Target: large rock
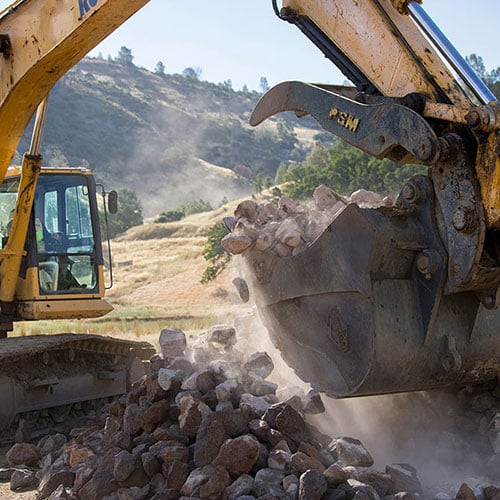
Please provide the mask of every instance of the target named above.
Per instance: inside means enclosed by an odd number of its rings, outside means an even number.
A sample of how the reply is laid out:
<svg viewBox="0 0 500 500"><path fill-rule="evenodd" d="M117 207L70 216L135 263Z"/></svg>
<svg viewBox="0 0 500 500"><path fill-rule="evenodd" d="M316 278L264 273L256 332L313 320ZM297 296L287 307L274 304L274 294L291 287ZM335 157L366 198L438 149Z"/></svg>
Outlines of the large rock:
<svg viewBox="0 0 500 500"><path fill-rule="evenodd" d="M228 473L224 467L215 465L208 465L201 468L197 468L190 473L181 490L181 494L189 497L210 498L219 498L231 481Z"/></svg>
<svg viewBox="0 0 500 500"><path fill-rule="evenodd" d="M248 434L233 439L227 440L221 447L213 463L216 465L222 465L229 473L234 479L242 474L249 473L259 457L259 444L257 440L254 436Z"/></svg>
<svg viewBox="0 0 500 500"><path fill-rule="evenodd" d="M183 331L179 329L163 329L160 334L159 341L160 347L164 358L167 358L184 355L187 344L186 337Z"/></svg>
<svg viewBox="0 0 500 500"><path fill-rule="evenodd" d="M314 469L310 469L301 474L299 481L299 487L298 500L319 500L327 490L327 481L322 473Z"/></svg>
<svg viewBox="0 0 500 500"><path fill-rule="evenodd" d="M348 437L341 437L332 441L329 448L335 460L344 465L348 465L360 467L371 467L374 463L373 459L368 451L360 441L354 438Z"/></svg>
<svg viewBox="0 0 500 500"><path fill-rule="evenodd" d="M6 456L7 462L12 466L21 465L25 465L30 466L38 464L41 458L40 452L36 445L29 443L16 443L7 451Z"/></svg>

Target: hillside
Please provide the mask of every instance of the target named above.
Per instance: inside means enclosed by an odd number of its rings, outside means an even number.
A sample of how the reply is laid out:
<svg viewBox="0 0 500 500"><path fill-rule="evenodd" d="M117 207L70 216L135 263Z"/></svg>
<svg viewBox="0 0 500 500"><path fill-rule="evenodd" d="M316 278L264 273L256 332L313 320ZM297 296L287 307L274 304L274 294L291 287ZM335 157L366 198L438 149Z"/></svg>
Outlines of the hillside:
<svg viewBox="0 0 500 500"><path fill-rule="evenodd" d="M96 173L97 178L110 188L129 188L137 192L146 216L154 215L195 199L204 199L217 206L223 198L234 199L252 193L252 180L257 173L273 177L281 161L302 160L319 130L312 118L299 120L291 113L286 113L253 130L248 124L248 118L260 95L256 92L234 91L226 85L206 82L176 74L156 74L146 70L112 61L86 58L64 76L52 91L42 151L47 165L89 165ZM27 149L30 133L28 129L17 151L21 153ZM232 170L237 164L248 168L238 176Z"/></svg>

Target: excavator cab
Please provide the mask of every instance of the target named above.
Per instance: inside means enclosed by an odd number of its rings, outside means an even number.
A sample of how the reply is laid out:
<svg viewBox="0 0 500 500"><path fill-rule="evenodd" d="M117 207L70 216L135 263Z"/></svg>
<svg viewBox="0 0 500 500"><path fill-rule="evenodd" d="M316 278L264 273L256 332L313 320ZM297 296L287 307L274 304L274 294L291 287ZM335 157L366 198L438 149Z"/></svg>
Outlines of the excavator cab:
<svg viewBox="0 0 500 500"><path fill-rule="evenodd" d="M95 181L89 170L83 169L42 169L38 177L26 238L25 249L16 286L13 317L17 320L76 318L102 316L113 308L103 299L104 291L103 258L98 213ZM2 230L2 244L6 245L11 228L20 180L20 169L9 169L8 175L0 188L0 222Z"/></svg>

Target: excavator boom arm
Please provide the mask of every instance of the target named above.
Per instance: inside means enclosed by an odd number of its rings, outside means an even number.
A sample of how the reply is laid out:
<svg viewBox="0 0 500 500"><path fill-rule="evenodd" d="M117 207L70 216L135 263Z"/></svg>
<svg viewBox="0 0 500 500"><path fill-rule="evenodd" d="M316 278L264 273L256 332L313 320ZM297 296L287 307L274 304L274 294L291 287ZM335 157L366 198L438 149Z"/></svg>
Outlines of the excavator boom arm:
<svg viewBox="0 0 500 500"><path fill-rule="evenodd" d="M60 78L102 40L146 4L150 0L19 0L3 11L0 15L0 138L0 182L5 178L5 173L25 129L38 105Z"/></svg>

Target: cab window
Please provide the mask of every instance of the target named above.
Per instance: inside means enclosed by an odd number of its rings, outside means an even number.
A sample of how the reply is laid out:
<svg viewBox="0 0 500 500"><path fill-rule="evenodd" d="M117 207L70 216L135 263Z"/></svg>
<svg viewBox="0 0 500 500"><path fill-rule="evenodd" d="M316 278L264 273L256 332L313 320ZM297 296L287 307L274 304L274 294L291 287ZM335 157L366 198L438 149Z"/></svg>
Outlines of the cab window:
<svg viewBox="0 0 500 500"><path fill-rule="evenodd" d="M89 192L85 176L79 175L48 175L39 177L36 192L34 210L34 221L38 260L40 291L44 293L72 293L93 291L97 285L97 264Z"/></svg>

